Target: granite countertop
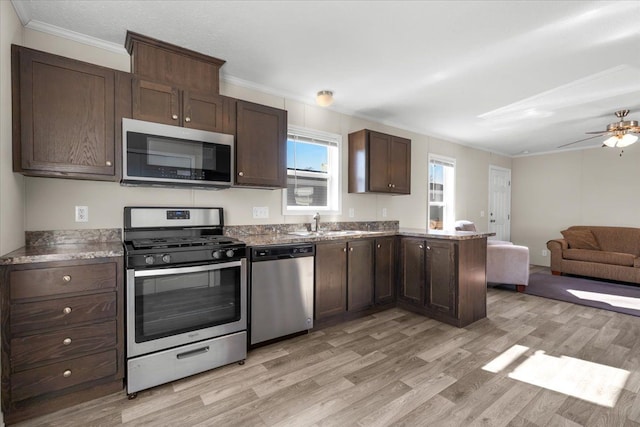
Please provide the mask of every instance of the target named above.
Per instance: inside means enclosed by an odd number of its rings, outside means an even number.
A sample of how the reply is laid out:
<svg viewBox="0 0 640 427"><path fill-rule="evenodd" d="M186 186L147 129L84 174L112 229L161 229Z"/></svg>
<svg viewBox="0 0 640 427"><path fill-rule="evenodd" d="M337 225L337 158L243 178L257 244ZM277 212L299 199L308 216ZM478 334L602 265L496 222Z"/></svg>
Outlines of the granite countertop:
<svg viewBox="0 0 640 427"><path fill-rule="evenodd" d="M451 240L466 240L482 238L493 236L496 234L492 232L455 231L439 230L432 230L412 228L400 228L397 234L401 236L414 237L433 238Z"/></svg>
<svg viewBox="0 0 640 427"><path fill-rule="evenodd" d="M287 233L271 233L248 235L238 237L249 246L278 245L293 243L315 243L324 241L339 240L350 240L362 238L368 238L384 236L398 236L429 238L433 238L451 240L466 240L482 238L495 235L495 233L469 232L467 231L449 231L401 228L397 230L369 231L357 231L357 234L334 234L330 232L318 235L311 233L305 236Z"/></svg>
<svg viewBox="0 0 640 427"><path fill-rule="evenodd" d="M122 242L106 242L104 243L64 244L51 245L45 246L25 246L0 257L0 265L7 265L56 261L62 261L111 257L117 257L125 255Z"/></svg>
<svg viewBox="0 0 640 427"><path fill-rule="evenodd" d="M323 241L342 240L350 240L362 238L367 238L383 236L393 236L397 235L397 231L391 230L386 230L382 231L358 231L357 234L337 235L330 232L327 234L318 234L300 235L285 233L272 233L248 235L237 237L249 246L282 245L296 243L314 243Z"/></svg>
<svg viewBox="0 0 640 427"><path fill-rule="evenodd" d="M42 231L29 231L25 233L26 242L25 246L0 257L0 265L8 265L55 261L64 261L124 256L124 249L121 239L121 231L117 229L92 229L90 230L64 230Z"/></svg>

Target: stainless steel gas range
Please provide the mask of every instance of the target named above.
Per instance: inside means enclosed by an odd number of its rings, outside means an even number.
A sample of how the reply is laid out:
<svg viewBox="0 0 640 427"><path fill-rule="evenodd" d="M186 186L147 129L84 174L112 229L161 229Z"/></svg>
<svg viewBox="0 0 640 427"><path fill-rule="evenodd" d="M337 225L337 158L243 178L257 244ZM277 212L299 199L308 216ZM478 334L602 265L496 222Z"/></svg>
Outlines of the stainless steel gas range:
<svg viewBox="0 0 640 427"><path fill-rule="evenodd" d="M247 341L247 269L245 244L222 234L223 208L126 207L124 214L124 233L126 260L127 336L127 392L132 399L138 391L234 362L243 362L246 357Z"/></svg>

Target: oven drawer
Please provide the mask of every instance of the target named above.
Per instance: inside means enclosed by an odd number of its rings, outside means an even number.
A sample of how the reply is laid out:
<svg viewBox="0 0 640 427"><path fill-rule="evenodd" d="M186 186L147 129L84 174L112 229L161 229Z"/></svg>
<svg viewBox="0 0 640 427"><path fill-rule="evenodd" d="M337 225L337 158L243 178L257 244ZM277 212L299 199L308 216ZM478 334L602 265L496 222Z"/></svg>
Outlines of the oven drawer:
<svg viewBox="0 0 640 427"><path fill-rule="evenodd" d="M64 298L28 303L14 303L11 307L11 335L41 329L47 329L61 327L106 319L115 318L117 313L116 292L109 292L78 297Z"/></svg>
<svg viewBox="0 0 640 427"><path fill-rule="evenodd" d="M116 288L117 268L117 263L96 263L58 267L12 271L10 275L10 295L12 300L30 298L50 296L60 294Z"/></svg>
<svg viewBox="0 0 640 427"><path fill-rule="evenodd" d="M48 333L38 334L11 339L12 359L12 371L14 372L26 369L35 364L65 358L77 357L92 351L105 350L115 347L117 334L115 320L102 323L75 327Z"/></svg>
<svg viewBox="0 0 640 427"><path fill-rule="evenodd" d="M58 391L86 382L117 374L117 357L116 350L112 350L101 353L55 363L50 365L12 374L11 379L11 397L14 402L51 392Z"/></svg>

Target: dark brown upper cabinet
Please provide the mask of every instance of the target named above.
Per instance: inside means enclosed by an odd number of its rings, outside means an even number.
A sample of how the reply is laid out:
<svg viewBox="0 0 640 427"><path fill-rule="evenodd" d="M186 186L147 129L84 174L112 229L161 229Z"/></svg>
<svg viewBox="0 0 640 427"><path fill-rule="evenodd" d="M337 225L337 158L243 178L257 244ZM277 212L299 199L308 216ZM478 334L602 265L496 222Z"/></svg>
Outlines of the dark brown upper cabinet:
<svg viewBox="0 0 640 427"><path fill-rule="evenodd" d="M182 90L178 87L163 83L134 78L132 82L132 114L134 119L179 126L215 132L234 134L235 110L234 106L235 100L219 95Z"/></svg>
<svg viewBox="0 0 640 427"><path fill-rule="evenodd" d="M18 46L12 44L13 161L13 170L26 175L115 181L119 179L120 161L120 138L117 132L116 117L120 115L116 110L121 103L116 103L116 88L123 74L114 70Z"/></svg>
<svg viewBox="0 0 640 427"><path fill-rule="evenodd" d="M145 36L132 32L127 32L125 46L131 57L131 72L141 79L159 82L197 93L219 94L219 71L225 61Z"/></svg>
<svg viewBox="0 0 640 427"><path fill-rule="evenodd" d="M285 188L287 184L286 155L287 123L287 111L245 101L237 100L236 122L236 175L235 184L240 186Z"/></svg>
<svg viewBox="0 0 640 427"><path fill-rule="evenodd" d="M125 45L131 56L131 69L135 77L132 82L132 116L136 119L215 132L235 134L235 100L219 95L219 70L225 61L135 33L128 32Z"/></svg>
<svg viewBox="0 0 640 427"><path fill-rule="evenodd" d="M375 193L410 194L411 180L411 140L365 129L360 131L349 134L349 175L348 189L349 193Z"/></svg>

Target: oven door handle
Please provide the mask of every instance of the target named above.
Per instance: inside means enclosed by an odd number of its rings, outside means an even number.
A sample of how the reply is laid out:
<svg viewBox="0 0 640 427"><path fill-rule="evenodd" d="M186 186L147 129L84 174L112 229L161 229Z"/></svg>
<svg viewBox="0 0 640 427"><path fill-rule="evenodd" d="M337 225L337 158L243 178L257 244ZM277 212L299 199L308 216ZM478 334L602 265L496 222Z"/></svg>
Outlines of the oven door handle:
<svg viewBox="0 0 640 427"><path fill-rule="evenodd" d="M240 261L233 261L233 262L210 264L196 266L171 268L147 270L138 270L134 271L134 277L145 277L162 276L180 274L193 273L216 270L228 268L240 267L243 263Z"/></svg>

